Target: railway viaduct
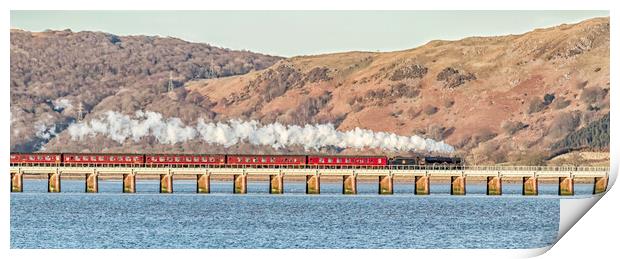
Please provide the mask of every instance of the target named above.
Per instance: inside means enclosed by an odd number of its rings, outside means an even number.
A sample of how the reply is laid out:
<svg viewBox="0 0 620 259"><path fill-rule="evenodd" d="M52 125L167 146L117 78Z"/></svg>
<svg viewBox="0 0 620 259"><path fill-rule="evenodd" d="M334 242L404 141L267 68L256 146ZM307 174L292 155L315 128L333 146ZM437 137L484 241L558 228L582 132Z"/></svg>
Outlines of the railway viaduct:
<svg viewBox="0 0 620 259"><path fill-rule="evenodd" d="M61 174L81 174L85 176L85 192L94 193L98 192L99 175L122 175L123 193L136 193L136 175L152 175L159 176L160 193L172 193L174 175L196 177L196 193L210 193L211 176L222 175L233 176L233 193L240 194L247 193L248 175L269 176L270 194L282 194L284 190L284 179L288 176L306 177L306 194L320 194L320 176L342 176L343 194L356 194L358 177L375 177L378 181L378 194L393 194L394 176L410 177L415 180L414 195L430 195L430 179L434 177L450 178L451 195L466 195L466 182L469 177L486 178L486 195L502 195L502 183L505 178L522 179L522 195L538 195L538 179L559 178L558 196L574 195L574 185L575 179L593 178L593 194L604 193L608 187L609 167L582 167L512 166L466 166L457 169L453 169L431 166L390 166L377 168L360 166L339 169L326 167L308 166L280 166L258 167L227 165L223 166L202 167L91 167L69 166L11 166L11 192L23 192L23 174L47 175L48 183L48 192L61 192Z"/></svg>

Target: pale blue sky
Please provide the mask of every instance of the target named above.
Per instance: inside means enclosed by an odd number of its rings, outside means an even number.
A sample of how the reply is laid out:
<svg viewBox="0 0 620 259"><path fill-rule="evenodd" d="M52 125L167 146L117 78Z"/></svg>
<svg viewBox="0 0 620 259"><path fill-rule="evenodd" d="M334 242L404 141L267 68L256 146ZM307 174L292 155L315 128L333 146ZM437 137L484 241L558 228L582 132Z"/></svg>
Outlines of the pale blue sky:
<svg viewBox="0 0 620 259"><path fill-rule="evenodd" d="M171 36L194 42L203 42L216 46L234 49L244 49L257 52L288 57L292 56L349 51L393 51L413 48L435 39L453 40L471 36L480 36L518 34L537 28L577 22L594 17L609 16L609 11L11 11L11 27L34 31L70 29L74 31L102 31L120 35L148 35Z"/></svg>

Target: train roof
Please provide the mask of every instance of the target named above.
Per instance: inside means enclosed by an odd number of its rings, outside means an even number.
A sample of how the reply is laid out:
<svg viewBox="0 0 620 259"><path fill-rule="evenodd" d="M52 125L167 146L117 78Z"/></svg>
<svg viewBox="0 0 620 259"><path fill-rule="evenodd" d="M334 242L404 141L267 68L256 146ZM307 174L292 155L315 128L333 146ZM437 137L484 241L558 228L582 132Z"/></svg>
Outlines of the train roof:
<svg viewBox="0 0 620 259"><path fill-rule="evenodd" d="M10 155L59 155L63 153L59 153L43 152L36 152L32 153L22 152L11 152Z"/></svg>
<svg viewBox="0 0 620 259"><path fill-rule="evenodd" d="M59 154L68 155L133 155L145 155L142 153L84 153L77 152L73 153L61 153Z"/></svg>
<svg viewBox="0 0 620 259"><path fill-rule="evenodd" d="M142 154L146 156L161 155L185 155L202 156L223 156L227 154L217 154L199 153L144 153Z"/></svg>

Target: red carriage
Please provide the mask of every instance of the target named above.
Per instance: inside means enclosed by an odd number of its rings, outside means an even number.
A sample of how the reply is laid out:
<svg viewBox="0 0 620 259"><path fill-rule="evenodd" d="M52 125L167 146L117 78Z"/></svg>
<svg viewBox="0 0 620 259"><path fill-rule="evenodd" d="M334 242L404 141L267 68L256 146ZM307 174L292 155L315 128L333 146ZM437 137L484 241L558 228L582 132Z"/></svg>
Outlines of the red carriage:
<svg viewBox="0 0 620 259"><path fill-rule="evenodd" d="M349 166L353 167L358 166L386 166L387 164L388 158L384 156L338 156L320 155L315 156L308 156L308 165L327 166Z"/></svg>
<svg viewBox="0 0 620 259"><path fill-rule="evenodd" d="M144 155L136 154L97 154L95 153L89 154L71 153L63 154L63 163L69 165L83 165L87 166L102 165L129 165L138 166L144 164Z"/></svg>
<svg viewBox="0 0 620 259"><path fill-rule="evenodd" d="M267 166L276 165L306 165L306 156L300 155L227 155L227 164L234 165L269 165Z"/></svg>
<svg viewBox="0 0 620 259"><path fill-rule="evenodd" d="M161 166L165 165L182 166L194 166L217 165L222 165L226 164L225 155L198 154L197 154L149 154L144 156L146 157L145 164L148 166Z"/></svg>
<svg viewBox="0 0 620 259"><path fill-rule="evenodd" d="M62 154L56 153L11 153L10 156L10 163L18 165L26 165L30 164L35 165L59 165L62 161Z"/></svg>

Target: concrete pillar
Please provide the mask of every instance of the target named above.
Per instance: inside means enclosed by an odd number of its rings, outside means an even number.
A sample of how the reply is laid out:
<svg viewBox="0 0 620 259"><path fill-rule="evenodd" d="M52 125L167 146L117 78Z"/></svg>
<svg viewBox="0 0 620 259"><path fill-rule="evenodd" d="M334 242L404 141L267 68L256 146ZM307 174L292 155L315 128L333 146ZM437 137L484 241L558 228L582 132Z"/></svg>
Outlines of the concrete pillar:
<svg viewBox="0 0 620 259"><path fill-rule="evenodd" d="M451 195L465 195L466 193L466 180L465 176L452 176L451 179Z"/></svg>
<svg viewBox="0 0 620 259"><path fill-rule="evenodd" d="M343 183L342 190L343 194L357 194L357 175L353 174L349 175L344 175L343 178Z"/></svg>
<svg viewBox="0 0 620 259"><path fill-rule="evenodd" d="M270 175L270 185L269 190L270 194L283 194L284 192L284 186L283 175L281 174L277 174L279 175Z"/></svg>
<svg viewBox="0 0 620 259"><path fill-rule="evenodd" d="M57 170L55 173L49 173L48 176L48 192L53 193L60 192L61 190L61 183L60 174Z"/></svg>
<svg viewBox="0 0 620 259"><path fill-rule="evenodd" d="M486 194L489 195L502 195L502 182L501 177L497 176L490 176L488 177L487 178L487 187Z"/></svg>
<svg viewBox="0 0 620 259"><path fill-rule="evenodd" d="M234 190L233 190L235 194L246 194L247 192L247 175L245 174L235 174L234 176L233 174L234 186Z"/></svg>
<svg viewBox="0 0 620 259"><path fill-rule="evenodd" d="M594 187L593 194L605 193L608 183L608 177L595 177L594 180Z"/></svg>
<svg viewBox="0 0 620 259"><path fill-rule="evenodd" d="M559 187L558 194L561 196L570 196L574 195L574 179L570 177L560 177L559 180Z"/></svg>
<svg viewBox="0 0 620 259"><path fill-rule="evenodd" d="M306 194L320 194L320 176L318 175L307 175L306 178Z"/></svg>
<svg viewBox="0 0 620 259"><path fill-rule="evenodd" d="M17 173L11 173L11 192L23 192L23 173L19 172Z"/></svg>
<svg viewBox="0 0 620 259"><path fill-rule="evenodd" d="M210 173L202 173L204 174L197 175L197 193L210 193Z"/></svg>
<svg viewBox="0 0 620 259"><path fill-rule="evenodd" d="M523 177L523 184L522 195L530 196L531 195L538 195L538 183L536 175L531 177Z"/></svg>
<svg viewBox="0 0 620 259"><path fill-rule="evenodd" d="M430 180L429 176L415 176L415 180L414 193L416 195L426 195L430 194Z"/></svg>
<svg viewBox="0 0 620 259"><path fill-rule="evenodd" d="M136 191L136 174L133 172L127 174L123 174L123 193L135 193Z"/></svg>
<svg viewBox="0 0 620 259"><path fill-rule="evenodd" d="M393 194L393 178L391 175L388 175L384 176L379 176L379 194Z"/></svg>
<svg viewBox="0 0 620 259"><path fill-rule="evenodd" d="M93 172L86 175L86 177L85 192L90 193L97 193L98 191L98 174L97 172Z"/></svg>
<svg viewBox="0 0 620 259"><path fill-rule="evenodd" d="M160 193L173 193L173 175L170 173L166 173L168 174L161 174L160 177Z"/></svg>

